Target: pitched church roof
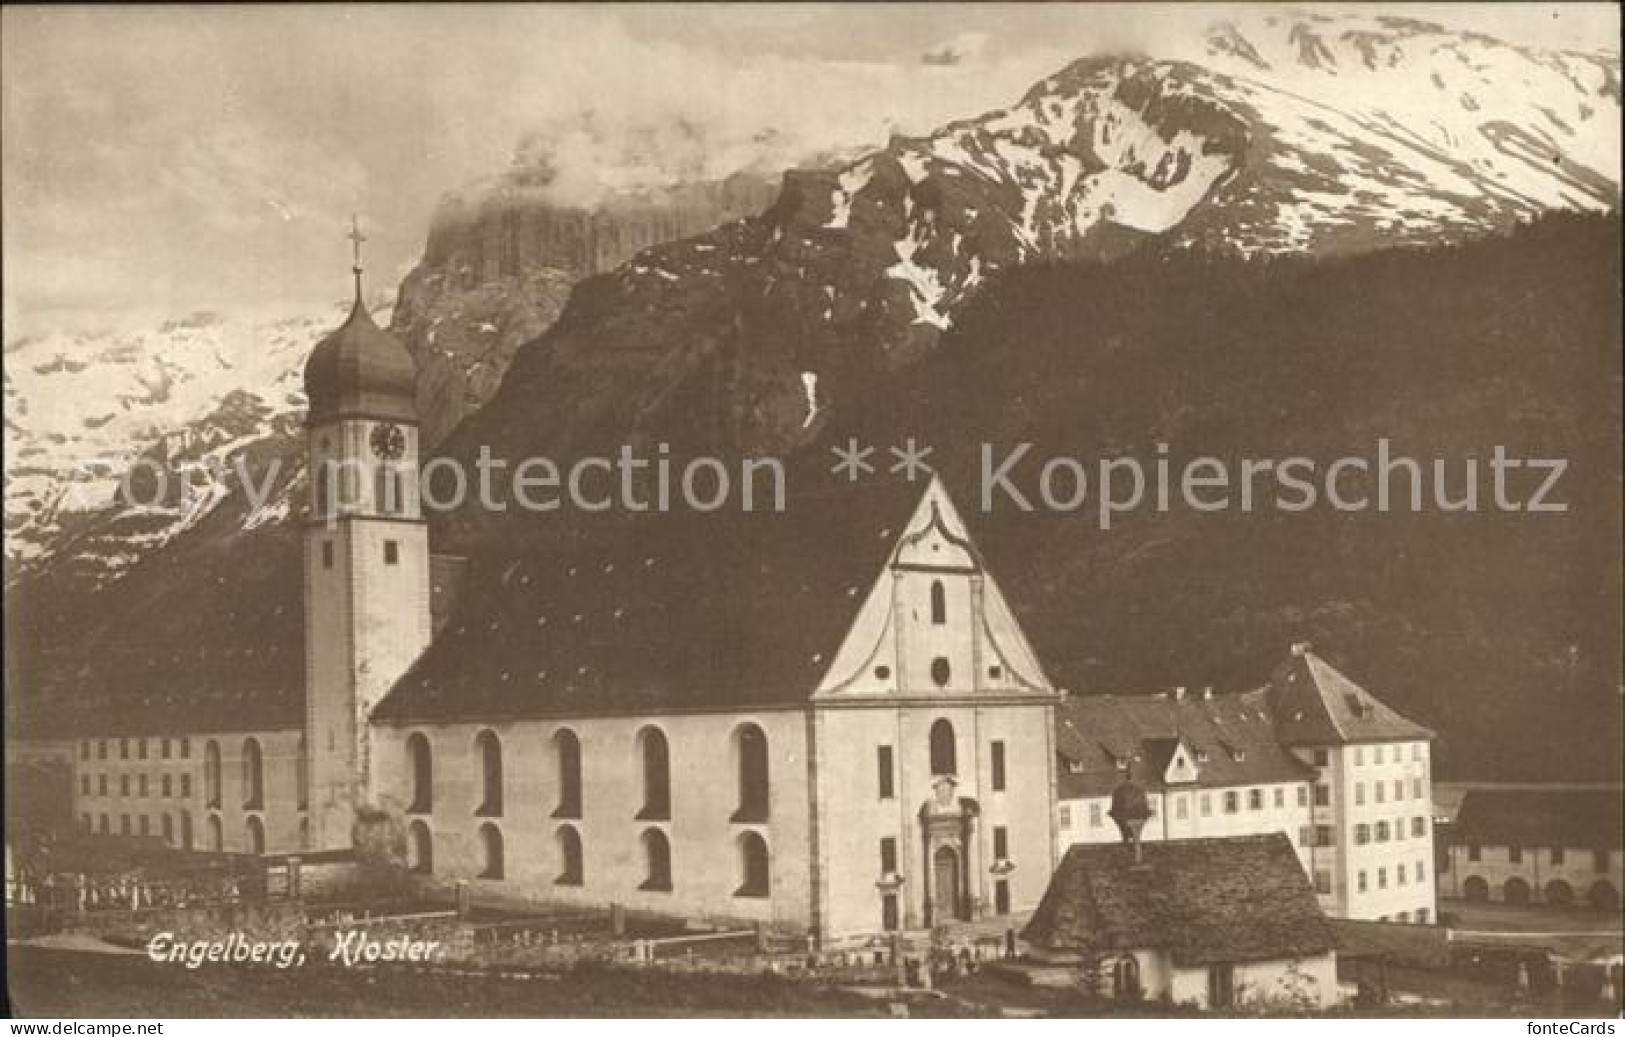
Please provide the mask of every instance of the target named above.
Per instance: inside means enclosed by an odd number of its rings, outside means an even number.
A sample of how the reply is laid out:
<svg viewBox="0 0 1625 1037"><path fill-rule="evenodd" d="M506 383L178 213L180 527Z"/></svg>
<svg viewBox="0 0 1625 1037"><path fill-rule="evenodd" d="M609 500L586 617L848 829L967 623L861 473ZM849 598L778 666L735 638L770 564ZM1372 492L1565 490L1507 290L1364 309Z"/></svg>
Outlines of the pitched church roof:
<svg viewBox="0 0 1625 1037"><path fill-rule="evenodd" d="M1301 746L1432 739L1434 732L1411 721L1382 703L1303 644L1294 645L1291 656L1275 670L1266 689L1276 717L1277 729L1283 744Z"/></svg>
<svg viewBox="0 0 1625 1037"><path fill-rule="evenodd" d="M1625 841L1625 791L1618 789L1518 789L1484 788L1467 790L1456 817L1451 839L1459 843L1577 848L1619 848Z"/></svg>
<svg viewBox="0 0 1625 1037"><path fill-rule="evenodd" d="M1271 711L1262 691L1206 697L1201 695L1072 695L1056 708L1059 795L1065 799L1108 796L1122 778L1121 763L1132 763L1135 780L1150 790L1268 784L1307 780L1315 771L1295 758L1278 740ZM1192 758L1193 780L1169 784L1163 778L1180 743Z"/></svg>
<svg viewBox="0 0 1625 1037"><path fill-rule="evenodd" d="M1075 844L1067 851L1021 938L1051 951L1095 953L1149 949L1166 950L1179 966L1296 958L1322 954L1335 949L1335 938L1288 839L1282 833L1142 843L1142 863L1136 863L1133 849L1123 844Z"/></svg>
<svg viewBox="0 0 1625 1037"><path fill-rule="evenodd" d="M828 669L869 590L891 556L922 494L922 485L887 479L867 486L787 498L784 513L690 512L604 517L592 536L553 536L544 545L517 545L507 556L486 560L459 612L427 651L373 710L374 720L411 722L613 713L724 710L805 703Z"/></svg>

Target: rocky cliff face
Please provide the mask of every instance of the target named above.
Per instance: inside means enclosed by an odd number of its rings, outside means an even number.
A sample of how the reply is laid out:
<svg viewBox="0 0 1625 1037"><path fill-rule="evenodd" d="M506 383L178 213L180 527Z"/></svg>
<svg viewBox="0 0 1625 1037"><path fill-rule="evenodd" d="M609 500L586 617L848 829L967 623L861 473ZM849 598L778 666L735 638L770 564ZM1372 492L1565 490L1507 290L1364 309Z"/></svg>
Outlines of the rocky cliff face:
<svg viewBox="0 0 1625 1037"><path fill-rule="evenodd" d="M423 260L401 284L391 328L413 353L419 364L419 401L427 441L435 444L494 393L519 346L543 333L556 319L575 281L616 267L645 248L703 232L720 224L759 213L772 201L778 185L770 178L742 173L725 180L610 196L590 208L557 204L544 189L529 184L523 174L512 174L446 197L434 215Z"/></svg>

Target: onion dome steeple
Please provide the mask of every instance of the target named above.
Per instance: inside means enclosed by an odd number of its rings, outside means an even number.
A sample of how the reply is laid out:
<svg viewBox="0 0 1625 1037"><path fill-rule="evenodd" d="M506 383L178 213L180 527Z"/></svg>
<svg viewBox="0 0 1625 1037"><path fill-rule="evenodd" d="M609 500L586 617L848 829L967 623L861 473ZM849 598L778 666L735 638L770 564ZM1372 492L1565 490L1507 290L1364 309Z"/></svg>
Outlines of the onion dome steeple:
<svg viewBox="0 0 1625 1037"><path fill-rule="evenodd" d="M360 245L365 239L353 220L350 236L354 249L355 300L346 322L317 345L306 362L304 375L308 406L307 424L313 425L347 417L360 417L416 423L416 374L414 360L398 339L376 326L363 302Z"/></svg>

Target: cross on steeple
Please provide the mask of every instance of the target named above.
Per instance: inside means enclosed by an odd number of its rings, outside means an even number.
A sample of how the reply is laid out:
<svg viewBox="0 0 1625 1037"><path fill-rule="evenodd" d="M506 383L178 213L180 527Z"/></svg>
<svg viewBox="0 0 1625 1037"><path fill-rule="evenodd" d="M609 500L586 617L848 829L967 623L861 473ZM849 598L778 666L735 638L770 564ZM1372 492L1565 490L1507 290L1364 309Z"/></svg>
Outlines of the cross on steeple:
<svg viewBox="0 0 1625 1037"><path fill-rule="evenodd" d="M355 280L356 301L358 306L362 297L361 277L363 270L361 258L361 246L367 239L361 232L359 228L358 217L352 213L352 228L347 236L353 245L353 272Z"/></svg>

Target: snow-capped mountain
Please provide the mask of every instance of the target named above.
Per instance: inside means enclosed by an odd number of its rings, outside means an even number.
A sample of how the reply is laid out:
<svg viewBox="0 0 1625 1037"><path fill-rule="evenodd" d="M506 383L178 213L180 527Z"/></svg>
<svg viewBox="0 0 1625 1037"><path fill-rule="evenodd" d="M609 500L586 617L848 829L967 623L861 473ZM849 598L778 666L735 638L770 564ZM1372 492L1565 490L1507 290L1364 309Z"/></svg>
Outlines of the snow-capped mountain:
<svg viewBox="0 0 1625 1037"><path fill-rule="evenodd" d="M76 562L97 579L111 576L196 523L216 505L221 488L212 474L231 472L230 460L248 446L296 427L304 405L301 375L304 359L317 340L343 318L344 309L336 304L330 313L244 319L203 312L138 331L44 335L5 344L4 386L7 457L5 501L6 559L9 579L51 562ZM159 498L154 473L162 468L172 480L171 493ZM145 466L147 471L127 483L127 475ZM135 500L120 496L126 486Z"/></svg>

